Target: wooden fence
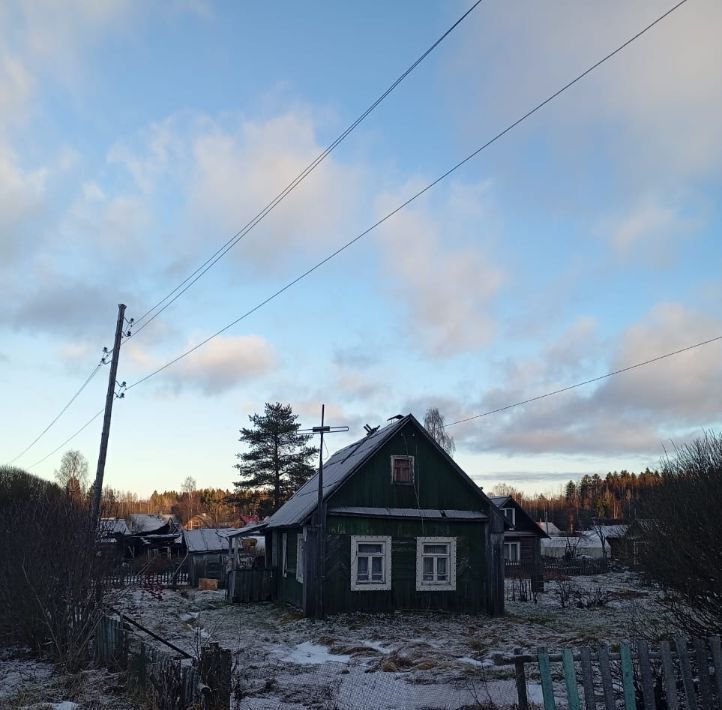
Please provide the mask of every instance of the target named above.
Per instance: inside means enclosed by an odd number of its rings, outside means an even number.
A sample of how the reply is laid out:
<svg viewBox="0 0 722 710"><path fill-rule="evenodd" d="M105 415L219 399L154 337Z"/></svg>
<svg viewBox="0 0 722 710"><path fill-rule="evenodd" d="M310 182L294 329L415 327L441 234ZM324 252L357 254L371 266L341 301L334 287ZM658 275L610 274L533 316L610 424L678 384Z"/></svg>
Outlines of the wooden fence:
<svg viewBox="0 0 722 710"><path fill-rule="evenodd" d="M612 652L606 644L600 644L596 651L586 646L575 653L570 649L564 649L561 654L551 654L544 648L539 648L536 656L516 656L512 659L515 669L519 710L530 710L527 692L527 666L536 666L541 682L544 710L556 710L557 704L570 710L582 710L580 697L584 697L584 710L615 710L620 707L629 710L712 710L722 708L722 654L719 635L706 640L698 639L689 642L682 638L662 642L658 651L652 651L645 640L620 644L618 652Z"/></svg>
<svg viewBox="0 0 722 710"><path fill-rule="evenodd" d="M95 631L95 654L96 662L112 669L126 671L129 691L147 700L159 710L189 710L199 708L206 710L227 710L230 706L231 684L231 652L211 643L204 647L198 660L127 617L120 615L118 619L102 616ZM130 629L131 625L146 633L157 643L146 642Z"/></svg>
<svg viewBox="0 0 722 710"><path fill-rule="evenodd" d="M113 573L104 577L104 582L110 586L118 588L128 586L174 587L179 586L187 586L189 583L189 575L187 571L167 570L160 572L130 572L126 573L120 572Z"/></svg>
<svg viewBox="0 0 722 710"><path fill-rule="evenodd" d="M236 569L229 572L226 594L226 598L230 601L238 603L265 601L270 601L272 597L274 578L272 569Z"/></svg>

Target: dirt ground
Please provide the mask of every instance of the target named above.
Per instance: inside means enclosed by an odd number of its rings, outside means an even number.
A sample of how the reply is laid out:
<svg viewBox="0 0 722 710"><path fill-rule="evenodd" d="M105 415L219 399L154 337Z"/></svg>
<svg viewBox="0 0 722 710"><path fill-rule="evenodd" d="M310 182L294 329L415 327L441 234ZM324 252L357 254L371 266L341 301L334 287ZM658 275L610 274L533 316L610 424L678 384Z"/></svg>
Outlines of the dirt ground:
<svg viewBox="0 0 722 710"><path fill-rule="evenodd" d="M398 612L387 614L341 614L322 621L305 620L296 610L271 604L227 605L222 591L164 591L159 598L136 588L118 595L113 602L128 615L191 654L198 654L202 645L213 640L234 652L234 690L231 707L253 710L324 708L459 708L475 706L510 707L516 699L512 668L503 662L516 652L533 652L542 645L551 650L605 640L614 643L639 636L652 637L668 631L656 602L657 591L642 585L638 576L629 572L574 578L571 582L547 583L546 591L535 600L519 601L509 581L504 618L431 612ZM111 697L116 678L102 671L91 671L99 677L79 684L80 690L63 694L62 680L41 664L35 670L39 680L18 682L17 666L13 674L15 696L0 690L0 707L119 708L134 707ZM79 705L58 706L32 704L51 697L41 698L32 689L44 683L55 683L52 702L69 699ZM529 684L530 700L541 700L541 690L533 678ZM10 662L0 660L0 687ZM97 698L83 689L95 685ZM18 705L22 693L28 701ZM561 596L568 596L562 608Z"/></svg>

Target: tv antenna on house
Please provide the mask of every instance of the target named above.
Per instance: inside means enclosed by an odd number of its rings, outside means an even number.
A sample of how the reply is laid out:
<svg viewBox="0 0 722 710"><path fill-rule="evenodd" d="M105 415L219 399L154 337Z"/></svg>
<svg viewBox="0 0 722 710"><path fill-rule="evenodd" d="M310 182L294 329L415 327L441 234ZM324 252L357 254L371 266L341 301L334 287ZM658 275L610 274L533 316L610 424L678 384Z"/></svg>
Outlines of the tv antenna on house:
<svg viewBox="0 0 722 710"><path fill-rule="evenodd" d="M316 555L315 561L316 573L316 617L323 618L323 594L326 526L326 518L323 497L323 440L324 434L331 433L345 432L349 431L349 426L330 426L325 424L325 404L322 404L321 415L321 425L314 427L309 430L298 430L305 433L320 434L318 481L318 501L315 519Z"/></svg>

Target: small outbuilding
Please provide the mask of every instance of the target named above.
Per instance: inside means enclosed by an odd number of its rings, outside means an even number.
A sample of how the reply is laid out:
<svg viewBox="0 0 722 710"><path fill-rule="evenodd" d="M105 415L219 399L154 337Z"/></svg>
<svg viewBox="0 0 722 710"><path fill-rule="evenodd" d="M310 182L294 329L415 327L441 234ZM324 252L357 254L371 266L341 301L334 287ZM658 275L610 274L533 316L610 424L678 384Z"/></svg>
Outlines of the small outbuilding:
<svg viewBox="0 0 722 710"><path fill-rule="evenodd" d="M234 528L199 528L191 530L184 530L182 534L187 553L187 560L186 564L189 575L189 583L193 586L197 586L199 578L218 579L222 587L226 577L226 564L229 552L229 537L239 531Z"/></svg>

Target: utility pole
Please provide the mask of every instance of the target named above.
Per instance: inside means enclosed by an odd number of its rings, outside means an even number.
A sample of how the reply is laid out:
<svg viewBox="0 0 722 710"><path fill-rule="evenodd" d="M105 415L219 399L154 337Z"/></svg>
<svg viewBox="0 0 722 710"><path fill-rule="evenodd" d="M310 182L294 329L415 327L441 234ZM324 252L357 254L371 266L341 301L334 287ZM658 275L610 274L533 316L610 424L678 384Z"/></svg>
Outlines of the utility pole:
<svg viewBox="0 0 722 710"><path fill-rule="evenodd" d="M93 488L93 496L91 512L91 528L96 529L99 520L103 479L109 438L113 402L116 395L116 379L119 360L119 356L125 318L126 304L118 304L118 316L111 362L105 408L96 476Z"/></svg>
<svg viewBox="0 0 722 710"><path fill-rule="evenodd" d="M326 509L323 497L323 456L324 434L328 433L345 432L349 430L349 426L333 426L325 425L325 404L322 404L321 417L321 426L313 427L310 431L315 434L320 434L317 505L315 520L316 543L314 576L316 585L315 614L316 618L323 618L324 614L323 587L325 580L325 553L326 531ZM309 580L304 582L305 587Z"/></svg>

